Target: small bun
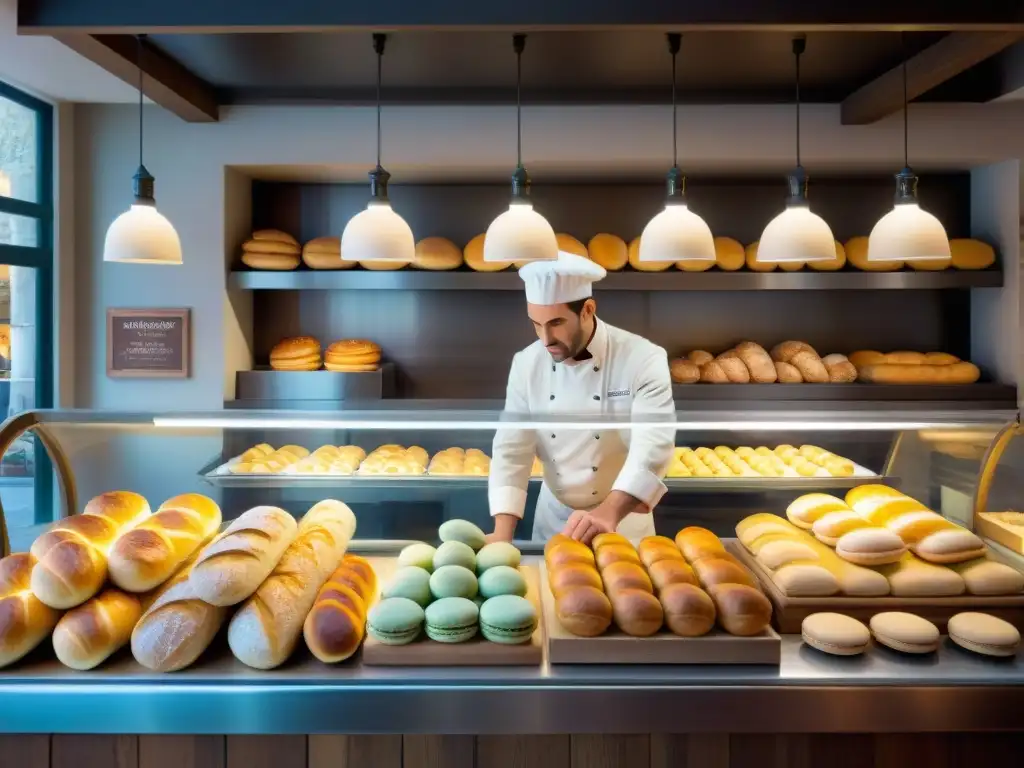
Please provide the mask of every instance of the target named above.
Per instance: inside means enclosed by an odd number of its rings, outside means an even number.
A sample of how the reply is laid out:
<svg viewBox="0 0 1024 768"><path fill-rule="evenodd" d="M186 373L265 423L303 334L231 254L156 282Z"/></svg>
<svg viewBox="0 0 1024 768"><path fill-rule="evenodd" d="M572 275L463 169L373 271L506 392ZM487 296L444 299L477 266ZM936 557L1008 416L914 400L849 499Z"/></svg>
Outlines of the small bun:
<svg viewBox="0 0 1024 768"><path fill-rule="evenodd" d="M704 635L715 625L716 611L713 600L706 592L690 584L677 583L669 585L658 594L664 611L664 620L670 631L677 635L685 637L694 637Z"/></svg>
<svg viewBox="0 0 1024 768"><path fill-rule="evenodd" d="M649 574L658 594L670 585L679 583L697 585L698 581L691 567L680 558L679 560L669 559L658 560L649 567Z"/></svg>
<svg viewBox="0 0 1024 768"><path fill-rule="evenodd" d="M675 542L686 560L692 563L705 557L711 557L723 555L726 550L717 536L709 530L699 527L689 527L682 530L676 535Z"/></svg>
<svg viewBox="0 0 1024 768"><path fill-rule="evenodd" d="M744 567L724 558L704 558L693 563L694 570L702 585L707 589L716 585L725 584L741 584L752 588L756 588L756 582L750 573Z"/></svg>
<svg viewBox="0 0 1024 768"><path fill-rule="evenodd" d="M547 564L553 569L573 563L588 565L594 567L596 563L593 551L582 543L572 540L561 542L551 549L547 557Z"/></svg>
<svg viewBox="0 0 1024 768"><path fill-rule="evenodd" d="M545 545L544 552L545 560L547 560L552 550L558 545L564 542L572 541L572 539L564 534L558 533L550 538Z"/></svg>
<svg viewBox="0 0 1024 768"><path fill-rule="evenodd" d="M428 237L419 241L415 247L415 253L412 263L412 267L418 269L441 271L455 269L463 264L463 252L451 241L443 237Z"/></svg>
<svg viewBox="0 0 1024 768"><path fill-rule="evenodd" d="M556 598L556 615L561 626L572 634L583 637L593 637L603 634L611 623L613 615L612 604L604 593L593 587L581 586L566 590Z"/></svg>
<svg viewBox="0 0 1024 768"><path fill-rule="evenodd" d="M639 565L641 561L636 549L631 545L614 544L601 547L597 552L596 559L598 567L602 570L609 565L616 562L631 562Z"/></svg>
<svg viewBox="0 0 1024 768"><path fill-rule="evenodd" d="M593 567L575 563L571 563L555 569L549 573L549 583L553 594L557 597L567 590L581 586L588 586L601 590L603 586L601 576Z"/></svg>
<svg viewBox="0 0 1024 768"><path fill-rule="evenodd" d="M595 552L607 545L616 544L632 546L630 541L624 535L617 533L603 533L597 535L592 541L591 546ZM558 534L555 536L562 536L562 534ZM563 537L567 539L568 537Z"/></svg>
<svg viewBox="0 0 1024 768"><path fill-rule="evenodd" d="M679 550L671 540L666 543L659 540L645 540L640 542L638 551L641 560L648 569L654 564L662 560L674 560L683 561L683 558Z"/></svg>
<svg viewBox="0 0 1024 768"><path fill-rule="evenodd" d="M599 265L610 271L621 270L628 262L628 248L624 240L616 235L604 233L599 233L590 240L587 249L590 258Z"/></svg>
<svg viewBox="0 0 1024 768"><path fill-rule="evenodd" d="M618 592L629 589L636 589L653 594L653 586L650 578L641 566L635 563L621 561L612 563L603 570L601 574L608 594L613 596Z"/></svg>
<svg viewBox="0 0 1024 768"><path fill-rule="evenodd" d="M611 599L614 619L617 626L628 635L639 637L646 637L654 634L660 630L664 622L664 611L660 602L651 593L638 589L624 589L612 595Z"/></svg>
<svg viewBox="0 0 1024 768"><path fill-rule="evenodd" d="M721 584L711 587L708 591L715 604L718 622L723 629L731 634L739 636L749 636L757 634L764 630L770 622L772 614L772 605L766 596L757 589L741 584Z"/></svg>

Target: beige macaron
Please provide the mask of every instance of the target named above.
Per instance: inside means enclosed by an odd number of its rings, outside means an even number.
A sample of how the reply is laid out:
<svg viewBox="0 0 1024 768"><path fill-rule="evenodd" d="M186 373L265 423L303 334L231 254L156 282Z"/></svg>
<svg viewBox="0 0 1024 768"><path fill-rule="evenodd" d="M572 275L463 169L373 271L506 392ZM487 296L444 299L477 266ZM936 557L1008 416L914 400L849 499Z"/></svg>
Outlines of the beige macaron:
<svg viewBox="0 0 1024 768"><path fill-rule="evenodd" d="M915 654L933 653L938 647L940 636L938 628L931 622L914 614L903 612L882 612L870 618L869 626L874 639L881 644L898 651Z"/></svg>
<svg viewBox="0 0 1024 768"><path fill-rule="evenodd" d="M873 526L869 522L856 513L850 510L841 510L827 513L813 523L812 530L815 537L824 544L831 547L835 547L840 537L852 531Z"/></svg>
<svg viewBox="0 0 1024 768"><path fill-rule="evenodd" d="M906 551L906 545L900 537L884 528L862 528L845 534L840 537L836 545L836 554L845 560L858 565L869 566L882 565L897 562Z"/></svg>
<svg viewBox="0 0 1024 768"><path fill-rule="evenodd" d="M945 564L962 562L980 557L985 555L986 549L982 540L972 532L962 528L954 528L945 530L940 530L924 537L913 546L914 553L919 557L930 562Z"/></svg>
<svg viewBox="0 0 1024 768"><path fill-rule="evenodd" d="M808 645L822 652L834 655L849 656L861 654L866 650L870 641L870 631L862 622L842 614L826 612L809 615L803 621L801 626L802 640Z"/></svg>
<svg viewBox="0 0 1024 768"><path fill-rule="evenodd" d="M1020 633L1011 623L987 614L975 612L963 612L951 617L948 622L947 629L950 639L963 648L983 655L1006 657L1015 655L1020 642Z"/></svg>

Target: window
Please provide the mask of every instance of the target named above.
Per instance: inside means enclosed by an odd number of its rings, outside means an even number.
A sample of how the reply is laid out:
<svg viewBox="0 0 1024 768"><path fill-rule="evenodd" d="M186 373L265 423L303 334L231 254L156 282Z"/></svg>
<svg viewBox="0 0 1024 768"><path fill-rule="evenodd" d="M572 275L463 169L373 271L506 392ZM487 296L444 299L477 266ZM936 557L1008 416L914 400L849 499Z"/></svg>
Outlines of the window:
<svg viewBox="0 0 1024 768"><path fill-rule="evenodd" d="M5 419L29 409L51 406L53 389L52 353L53 217L52 182L52 106L0 82L0 418ZM22 436L0 457L0 501L10 529L50 520L53 513L50 464L43 448L33 436Z"/></svg>

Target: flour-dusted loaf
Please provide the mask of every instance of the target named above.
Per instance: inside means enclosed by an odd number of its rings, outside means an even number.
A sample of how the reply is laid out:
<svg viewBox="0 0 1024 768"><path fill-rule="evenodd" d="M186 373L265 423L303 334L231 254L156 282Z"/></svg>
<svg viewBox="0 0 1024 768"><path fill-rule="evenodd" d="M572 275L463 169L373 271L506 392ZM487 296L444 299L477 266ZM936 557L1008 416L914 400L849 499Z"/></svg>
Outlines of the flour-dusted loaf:
<svg viewBox="0 0 1024 768"><path fill-rule="evenodd" d="M46 605L35 596L29 587L35 559L30 553L18 553L0 559L0 669L15 662L31 651L50 634L60 617L60 612Z"/></svg>
<svg viewBox="0 0 1024 768"><path fill-rule="evenodd" d="M247 511L230 524L223 534L204 549L197 559L189 577L196 597L214 606L228 606L236 604L251 596L272 571L297 534L297 524L292 516L280 508L269 506L258 506Z"/></svg>
<svg viewBox="0 0 1024 768"><path fill-rule="evenodd" d="M293 652L303 628L303 623L311 609L321 587L340 564L355 528L355 517L349 507L339 501L325 500L311 508L300 522L297 535L272 572L232 618L228 631L228 643L235 657L249 666L260 669L269 669L281 665Z"/></svg>
<svg viewBox="0 0 1024 768"><path fill-rule="evenodd" d="M111 582L129 592L147 592L157 587L173 575L189 557L218 532L221 522L221 510L213 500L200 494L188 493L167 499L154 514L118 538L109 554L109 570Z"/></svg>
<svg viewBox="0 0 1024 768"><path fill-rule="evenodd" d="M65 609L79 605L98 593L107 577L107 553L120 534L141 522L150 515L150 506L144 497L129 491L115 491L102 494L90 500L82 513L59 521L32 543L31 552L37 561L32 572L31 582L32 590L37 597L52 608Z"/></svg>
<svg viewBox="0 0 1024 768"><path fill-rule="evenodd" d="M98 666L112 654L130 642L132 632L143 612L142 602L138 596L113 588L104 591L90 600L66 613L57 624L52 637L53 646L57 657L64 665L77 670L87 670Z"/></svg>

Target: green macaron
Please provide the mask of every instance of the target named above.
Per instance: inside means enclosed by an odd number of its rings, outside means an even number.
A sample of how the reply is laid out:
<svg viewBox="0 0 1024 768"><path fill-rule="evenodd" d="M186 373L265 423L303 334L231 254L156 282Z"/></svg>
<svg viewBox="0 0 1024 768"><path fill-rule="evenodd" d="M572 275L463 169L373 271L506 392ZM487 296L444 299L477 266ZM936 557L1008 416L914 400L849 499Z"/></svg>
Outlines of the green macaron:
<svg viewBox="0 0 1024 768"><path fill-rule="evenodd" d="M503 565L499 565L485 571L479 576L478 583L480 594L485 598L490 598L501 595L512 595L525 596L527 589L525 580L521 573L515 568Z"/></svg>
<svg viewBox="0 0 1024 768"><path fill-rule="evenodd" d="M458 565L475 571L476 559L473 549L468 545L459 541L449 541L441 544L436 551L433 558L433 565L435 570L448 565Z"/></svg>
<svg viewBox="0 0 1024 768"><path fill-rule="evenodd" d="M438 533L442 542L460 542L469 546L474 550L480 550L486 543L486 536L480 528L467 520L455 519L447 521L440 526Z"/></svg>
<svg viewBox="0 0 1024 768"><path fill-rule="evenodd" d="M480 631L487 640L503 644L520 644L529 641L537 626L538 619L536 609L530 601L517 595L501 595L488 599L479 610Z"/></svg>
<svg viewBox="0 0 1024 768"><path fill-rule="evenodd" d="M431 593L435 599L440 599L452 597L458 597L471 599L478 594L478 581L472 570L456 565L448 565L437 569L430 577L429 586Z"/></svg>
<svg viewBox="0 0 1024 768"><path fill-rule="evenodd" d="M521 553L516 547L507 542L496 542L485 545L476 555L477 572L482 573L493 567L501 566L518 567L521 559Z"/></svg>
<svg viewBox="0 0 1024 768"><path fill-rule="evenodd" d="M477 635L479 610L473 601L462 597L445 597L429 605L425 613L427 636L433 640L445 643L461 643Z"/></svg>
<svg viewBox="0 0 1024 768"><path fill-rule="evenodd" d="M397 570L381 591L382 598L402 597L412 600L421 606L426 607L431 601L430 578L431 574L425 569L414 566L407 566Z"/></svg>
<svg viewBox="0 0 1024 768"><path fill-rule="evenodd" d="M422 607L412 600L401 597L395 597L380 600L368 613L366 626L368 634L383 644L390 645L403 645L412 642L420 633L424 620L424 612Z"/></svg>
<svg viewBox="0 0 1024 768"><path fill-rule="evenodd" d="M429 572L433 570L433 560L436 550L433 546L422 542L418 542L409 545L402 549L398 558L398 562L400 566L415 566L423 569Z"/></svg>

